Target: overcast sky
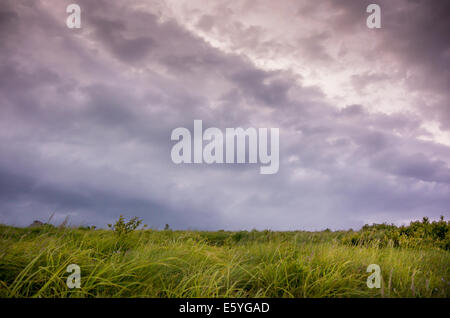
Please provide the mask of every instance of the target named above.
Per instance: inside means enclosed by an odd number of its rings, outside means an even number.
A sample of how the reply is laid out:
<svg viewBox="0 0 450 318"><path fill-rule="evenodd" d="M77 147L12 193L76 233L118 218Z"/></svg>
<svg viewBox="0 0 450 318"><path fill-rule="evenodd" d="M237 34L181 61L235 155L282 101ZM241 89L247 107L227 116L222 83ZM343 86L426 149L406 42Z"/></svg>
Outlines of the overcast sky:
<svg viewBox="0 0 450 318"><path fill-rule="evenodd" d="M309 230L358 228L366 223L385 222L400 224L427 216L434 219L442 215L450 217L450 8L450 1L401 0L395 1L278 0L260 1L153 0L149 1L43 1L1 0L0 5L0 223L26 226L34 220L45 221L55 211L52 222L58 224L68 215L70 224L106 226L120 215L142 217L149 227L160 228L167 223L174 229L240 229ZM175 165L170 158L172 130L178 127L193 129L193 119L202 119L204 127L278 127L280 131L280 168L278 174L260 175L258 165ZM373 2L381 5L382 29L368 29L366 7ZM68 29L66 7L73 2L81 6L81 29Z"/></svg>

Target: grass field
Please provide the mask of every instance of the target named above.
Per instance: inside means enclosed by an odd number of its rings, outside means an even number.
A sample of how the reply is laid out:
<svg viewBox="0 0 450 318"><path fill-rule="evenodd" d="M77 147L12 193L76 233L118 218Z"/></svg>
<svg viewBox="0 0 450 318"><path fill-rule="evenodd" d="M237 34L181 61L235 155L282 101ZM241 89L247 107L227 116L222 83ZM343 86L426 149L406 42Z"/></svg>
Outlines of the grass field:
<svg viewBox="0 0 450 318"><path fill-rule="evenodd" d="M370 239L361 231L283 232L261 231L226 232L136 230L120 235L111 230L57 227L46 225L34 228L19 228L0 226L0 297L7 297L449 297L450 287L450 251L432 241L426 244L405 245L404 234L397 241L374 238L383 231L378 228L370 228L375 235ZM382 288L368 288L366 282L369 275L366 271L368 264L379 264L382 272ZM66 270L69 264L78 264L81 269L81 288L69 289L66 284L68 274ZM446 229L444 239L449 235ZM449 223L444 221L447 230Z"/></svg>

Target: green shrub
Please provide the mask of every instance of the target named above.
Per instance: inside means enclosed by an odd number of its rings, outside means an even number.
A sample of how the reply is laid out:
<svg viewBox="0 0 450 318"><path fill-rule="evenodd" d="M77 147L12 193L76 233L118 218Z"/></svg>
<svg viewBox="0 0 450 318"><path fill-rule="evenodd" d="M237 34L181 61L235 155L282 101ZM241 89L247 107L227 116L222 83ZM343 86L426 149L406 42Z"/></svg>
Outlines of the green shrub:
<svg viewBox="0 0 450 318"><path fill-rule="evenodd" d="M432 247L450 250L450 222L445 221L442 215L440 220L431 222L426 216L420 221L413 221L407 226L402 226L398 227L392 224L380 224L364 225L360 231L356 232L350 232L341 238L341 242L348 245L359 246L365 246L384 247L388 246L395 247Z"/></svg>
<svg viewBox="0 0 450 318"><path fill-rule="evenodd" d="M127 223L122 215L121 214L119 218L114 225L108 223L108 227L112 229L117 236L122 236L127 234L135 230L141 225L143 221L140 218L136 217L131 218ZM146 226L148 225L144 224L143 228L148 227Z"/></svg>

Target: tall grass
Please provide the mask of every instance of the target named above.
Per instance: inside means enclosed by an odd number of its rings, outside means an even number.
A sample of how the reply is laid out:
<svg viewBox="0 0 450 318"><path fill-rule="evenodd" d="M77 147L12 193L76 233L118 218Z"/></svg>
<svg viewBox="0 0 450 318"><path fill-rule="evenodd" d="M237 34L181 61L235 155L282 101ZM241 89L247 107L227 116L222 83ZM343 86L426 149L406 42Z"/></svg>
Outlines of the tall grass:
<svg viewBox="0 0 450 318"><path fill-rule="evenodd" d="M450 252L439 248L413 248L389 246L349 245L341 242L345 232L273 232L269 231L235 232L158 231L152 230L138 230L120 237L107 230L91 230L45 227L26 229L0 226L0 297L7 297L448 297L450 289ZM372 263L380 265L382 272L382 289L369 289L365 283L370 273L366 273L367 266ZM81 268L81 289L69 289L66 284L67 275L66 269L69 264L78 264Z"/></svg>

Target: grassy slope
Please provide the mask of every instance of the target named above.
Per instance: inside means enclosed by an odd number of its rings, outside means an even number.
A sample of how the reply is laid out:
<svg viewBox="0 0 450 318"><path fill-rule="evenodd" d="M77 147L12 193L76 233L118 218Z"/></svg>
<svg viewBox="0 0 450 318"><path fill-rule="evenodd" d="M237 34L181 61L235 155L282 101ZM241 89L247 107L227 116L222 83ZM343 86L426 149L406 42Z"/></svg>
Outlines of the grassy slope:
<svg viewBox="0 0 450 318"><path fill-rule="evenodd" d="M165 231L140 230L133 232L120 240L112 231L102 230L59 229L48 227L25 229L0 226L0 297L383 297L449 297L450 287L450 252L441 249L347 246L338 241L343 232L247 232L241 233L221 232ZM374 262L382 268L383 285L382 289L369 289L366 285L366 267ZM73 262L81 267L81 289L68 289L66 285L66 267Z"/></svg>

